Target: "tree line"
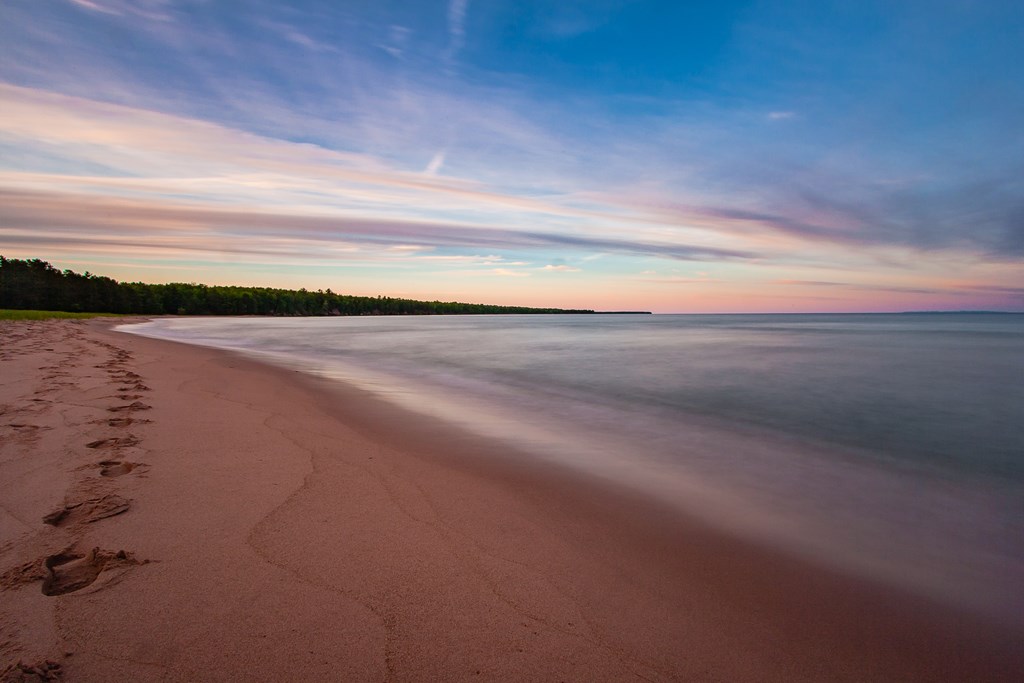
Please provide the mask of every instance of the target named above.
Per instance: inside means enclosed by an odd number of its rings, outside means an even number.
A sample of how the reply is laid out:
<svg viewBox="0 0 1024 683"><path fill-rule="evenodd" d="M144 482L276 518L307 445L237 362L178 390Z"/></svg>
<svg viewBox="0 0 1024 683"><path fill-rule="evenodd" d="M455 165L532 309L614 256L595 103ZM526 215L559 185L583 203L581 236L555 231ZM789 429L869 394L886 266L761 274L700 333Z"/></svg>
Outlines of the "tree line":
<svg viewBox="0 0 1024 683"><path fill-rule="evenodd" d="M157 315L164 314L193 315L271 315L294 316L350 315L506 314L590 313L594 311L413 300L380 296L373 297L336 294L329 289L313 291L256 287L218 286L190 283L148 284L137 282L119 282L109 277L58 269L41 259L19 260L0 257L0 308L10 309Z"/></svg>

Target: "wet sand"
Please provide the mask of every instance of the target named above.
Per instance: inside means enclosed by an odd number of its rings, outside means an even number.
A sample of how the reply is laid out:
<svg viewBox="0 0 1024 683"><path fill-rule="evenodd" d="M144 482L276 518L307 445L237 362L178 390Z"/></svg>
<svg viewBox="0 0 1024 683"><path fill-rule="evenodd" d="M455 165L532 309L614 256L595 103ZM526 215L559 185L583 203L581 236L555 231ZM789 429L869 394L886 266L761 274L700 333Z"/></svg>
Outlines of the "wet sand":
<svg viewBox="0 0 1024 683"><path fill-rule="evenodd" d="M647 501L381 403L364 394L229 354L109 331L103 321L0 322L0 668L2 680L137 681L253 680L764 681L1008 681L1024 679L1020 628L994 623L730 537Z"/></svg>

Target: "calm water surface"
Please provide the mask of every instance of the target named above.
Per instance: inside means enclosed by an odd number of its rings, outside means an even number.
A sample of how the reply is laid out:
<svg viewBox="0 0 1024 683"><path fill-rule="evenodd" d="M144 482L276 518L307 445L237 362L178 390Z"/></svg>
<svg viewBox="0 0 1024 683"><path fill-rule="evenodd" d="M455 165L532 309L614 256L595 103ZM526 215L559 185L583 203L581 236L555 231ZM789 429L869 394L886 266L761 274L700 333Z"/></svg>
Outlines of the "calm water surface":
<svg viewBox="0 0 1024 683"><path fill-rule="evenodd" d="M247 352L269 361L354 384L407 407L516 444L528 452L641 491L735 531L779 543L822 560L1013 619L1024 613L1024 315L919 314L911 315L466 316L323 318L165 318L121 329L139 334Z"/></svg>

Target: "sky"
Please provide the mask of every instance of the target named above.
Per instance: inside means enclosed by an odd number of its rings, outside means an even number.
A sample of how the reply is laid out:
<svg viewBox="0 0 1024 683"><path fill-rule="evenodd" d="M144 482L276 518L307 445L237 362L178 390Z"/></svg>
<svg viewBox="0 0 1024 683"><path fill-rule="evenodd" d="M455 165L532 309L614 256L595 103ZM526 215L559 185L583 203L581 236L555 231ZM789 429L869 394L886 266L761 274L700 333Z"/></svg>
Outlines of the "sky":
<svg viewBox="0 0 1024 683"><path fill-rule="evenodd" d="M343 293L523 305L686 313L947 310L1024 310L1024 8L1019 0L786 1L504 0L0 0L0 254L133 281L327 288Z"/></svg>

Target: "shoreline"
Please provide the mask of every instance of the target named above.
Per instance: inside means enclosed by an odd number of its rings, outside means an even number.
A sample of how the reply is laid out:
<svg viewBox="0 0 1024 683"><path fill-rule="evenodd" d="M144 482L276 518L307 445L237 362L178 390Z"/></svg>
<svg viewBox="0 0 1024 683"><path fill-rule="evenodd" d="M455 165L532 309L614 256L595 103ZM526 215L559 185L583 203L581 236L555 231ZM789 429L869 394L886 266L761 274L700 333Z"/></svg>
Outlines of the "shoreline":
<svg viewBox="0 0 1024 683"><path fill-rule="evenodd" d="M865 577L951 606L1024 627L1024 572L1019 517L1013 517L1021 493L1010 479L979 481L929 462L941 459L889 454L885 445L872 450L824 440L803 431L761 427L752 421L663 409L639 396L634 404L628 390L600 396L581 391L563 376L554 383L532 382L521 358L511 360L519 375L489 377L484 366L437 354L430 341L448 325L430 325L418 363L388 333L389 326L370 325L396 355L373 353L379 360L367 363L366 326L347 320L289 323L300 339L305 329L320 342L291 345L285 337L267 346L251 343L249 324L274 336L264 320L252 319L234 324L186 319L155 321L143 326L118 328L132 333L219 348L276 367L301 371L296 377L319 390L337 393L344 410L337 416L379 440L419 431L421 438L406 437L405 446L415 448L417 441L465 442L467 432L482 436L477 449L492 463L506 452L506 459L537 461L616 490L631 489L645 504L652 498L719 531L844 573ZM358 335L351 341L320 339L323 330L337 322L339 336ZM480 456L468 446L461 457L467 462ZM402 430L398 435L392 427L401 415ZM436 435L443 425L450 426L444 437Z"/></svg>
<svg viewBox="0 0 1024 683"><path fill-rule="evenodd" d="M0 671L21 661L58 663L67 680L309 679L408 680L480 678L495 680L1015 680L1024 672L1019 632L867 581L847 577L718 532L653 503L557 467L524 460L484 439L369 399L357 391L222 351L111 331L109 322L20 324L29 336L13 343L5 327L2 368L13 369L0 387L4 532L1 542ZM91 585L56 596L42 595L39 578L47 578L44 560L70 548L101 568ZM114 495L131 503L121 514L52 526L40 520L77 496L87 501ZM98 463L116 461L133 467L117 476L104 476ZM117 394L129 371L148 389ZM109 411L138 401L150 409ZM119 417L151 421L112 426Z"/></svg>

